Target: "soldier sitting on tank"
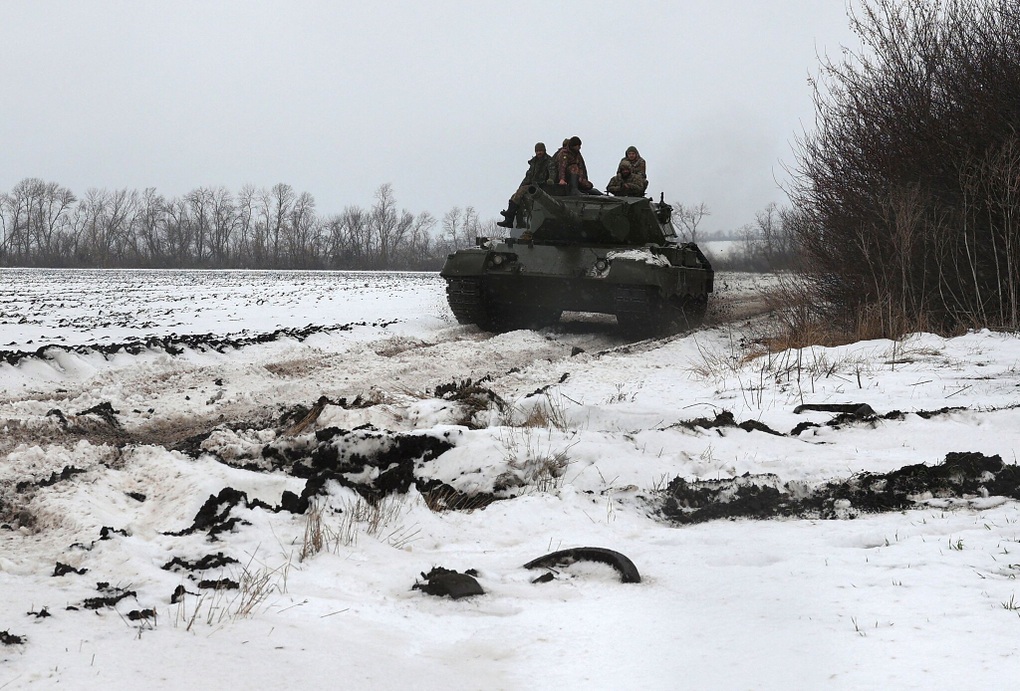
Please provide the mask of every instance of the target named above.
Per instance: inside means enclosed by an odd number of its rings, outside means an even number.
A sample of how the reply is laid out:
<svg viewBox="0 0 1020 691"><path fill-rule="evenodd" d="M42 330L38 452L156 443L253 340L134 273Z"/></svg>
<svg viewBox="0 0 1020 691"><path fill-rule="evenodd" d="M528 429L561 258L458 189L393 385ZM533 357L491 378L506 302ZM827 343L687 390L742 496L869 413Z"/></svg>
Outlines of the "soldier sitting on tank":
<svg viewBox="0 0 1020 691"><path fill-rule="evenodd" d="M557 173L557 183L561 188L568 189L570 194L593 193L594 185L589 181L586 166L580 151L582 143L580 137L574 136L553 156Z"/></svg>
<svg viewBox="0 0 1020 691"><path fill-rule="evenodd" d="M621 165L625 162L629 163L633 173L641 176L645 183L645 188L647 188L647 174L646 161L640 155L635 146L630 146L626 149L624 158L621 161Z"/></svg>
<svg viewBox="0 0 1020 691"><path fill-rule="evenodd" d="M535 144L535 155L528 161L529 167L517 191L510 197L506 210L499 213L504 217L502 221L497 223L498 226L509 228L514 227L516 218L520 209L524 194L530 185L555 184L555 169L553 163L553 158L548 155L544 143L540 142Z"/></svg>
<svg viewBox="0 0 1020 691"><path fill-rule="evenodd" d="M642 175L633 171L630 163L625 160L620 163L617 174L608 182L606 190L611 194L617 196L643 196L645 190L647 186L647 182Z"/></svg>

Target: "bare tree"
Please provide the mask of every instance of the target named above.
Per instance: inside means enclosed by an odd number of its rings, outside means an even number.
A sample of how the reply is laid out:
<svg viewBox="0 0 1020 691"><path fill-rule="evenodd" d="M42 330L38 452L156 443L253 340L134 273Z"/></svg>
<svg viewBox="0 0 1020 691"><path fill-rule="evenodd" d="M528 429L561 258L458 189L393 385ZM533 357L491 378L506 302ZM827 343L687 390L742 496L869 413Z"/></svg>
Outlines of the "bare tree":
<svg viewBox="0 0 1020 691"><path fill-rule="evenodd" d="M387 182L378 188L375 194L376 202L369 211L369 225L370 231L374 237L378 250L377 259L379 267L386 267L389 262L392 245L394 244L400 223L391 184Z"/></svg>
<svg viewBox="0 0 1020 691"><path fill-rule="evenodd" d="M673 211L671 218L671 223L677 235L685 241L697 243L699 226L710 213L706 204L702 202L696 205L686 205L682 203L672 203Z"/></svg>
<svg viewBox="0 0 1020 691"><path fill-rule="evenodd" d="M265 197L265 212L266 224L271 244L271 258L272 266L277 267L281 266L281 245L288 232L287 224L295 197L293 188L289 185L282 183L277 183Z"/></svg>
<svg viewBox="0 0 1020 691"><path fill-rule="evenodd" d="M240 222L233 196L227 189L221 186L212 191L211 206L211 234L209 242L213 266L223 268L231 265L232 257L232 241Z"/></svg>
<svg viewBox="0 0 1020 691"><path fill-rule="evenodd" d="M196 266L206 266L209 256L209 245L212 234L213 213L213 190L205 187L200 187L186 194L185 199L189 208L189 216L191 220L191 229L193 261Z"/></svg>
<svg viewBox="0 0 1020 691"><path fill-rule="evenodd" d="M303 191L295 200L291 208L288 226L289 232L287 240L288 260L288 265L293 267L314 266L317 261L318 253L317 236L319 225L315 216L315 200L311 194Z"/></svg>
<svg viewBox="0 0 1020 691"><path fill-rule="evenodd" d="M144 257L147 264L153 266L164 266L166 261L166 245L163 233L165 226L165 199L152 188L146 188L141 196L139 205L133 225L134 231L138 236L139 254Z"/></svg>
<svg viewBox="0 0 1020 691"><path fill-rule="evenodd" d="M428 211L416 214L398 207L389 183L377 189L375 205L368 209L348 205L341 214L318 217L314 198L283 183L264 190L246 184L236 196L223 187L198 187L181 197L164 198L151 187L142 191L89 189L80 201L63 186L26 178L9 193L0 193L0 262L18 265L47 263L83 266L247 267L260 268L436 268L451 245L479 233L480 225L473 207L458 211L450 242L435 240L436 219Z"/></svg>
<svg viewBox="0 0 1020 691"><path fill-rule="evenodd" d="M327 254L330 265L335 268L348 268L363 267L370 250L370 241L368 213L360 207L348 206L339 214L329 219L326 229Z"/></svg>
<svg viewBox="0 0 1020 691"><path fill-rule="evenodd" d="M28 261L31 254L31 242L32 224L31 220L32 192L34 186L34 178L20 181L9 194L5 194L0 200L0 205L4 210L4 244L5 254L12 260L20 263Z"/></svg>
<svg viewBox="0 0 1020 691"><path fill-rule="evenodd" d="M166 254L173 266L183 268L193 266L192 241L192 226L188 204L184 199L178 198L169 199L165 206L163 237L166 249Z"/></svg>
<svg viewBox="0 0 1020 691"><path fill-rule="evenodd" d="M251 185L246 185L241 188L237 198L237 213L238 233L235 246L235 256L238 266L261 266L263 259L257 229L257 190Z"/></svg>

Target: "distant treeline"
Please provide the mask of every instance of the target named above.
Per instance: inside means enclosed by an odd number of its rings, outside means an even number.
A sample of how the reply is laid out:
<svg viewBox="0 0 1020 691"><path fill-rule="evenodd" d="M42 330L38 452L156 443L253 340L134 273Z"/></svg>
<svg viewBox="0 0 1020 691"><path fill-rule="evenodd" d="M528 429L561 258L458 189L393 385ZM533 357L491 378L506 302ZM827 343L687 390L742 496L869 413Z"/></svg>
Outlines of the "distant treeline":
<svg viewBox="0 0 1020 691"><path fill-rule="evenodd" d="M0 266L145 268L362 269L433 270L439 268L450 250L473 243L475 236L490 230L491 221L483 226L472 207L450 209L440 222L428 212L414 213L398 208L390 183L379 186L371 207L348 206L339 213L319 216L313 196L281 183L269 189L245 186L236 194L222 187L200 187L180 197L166 197L149 188L144 191L89 189L83 197L56 183L28 177L7 193L0 193Z"/></svg>

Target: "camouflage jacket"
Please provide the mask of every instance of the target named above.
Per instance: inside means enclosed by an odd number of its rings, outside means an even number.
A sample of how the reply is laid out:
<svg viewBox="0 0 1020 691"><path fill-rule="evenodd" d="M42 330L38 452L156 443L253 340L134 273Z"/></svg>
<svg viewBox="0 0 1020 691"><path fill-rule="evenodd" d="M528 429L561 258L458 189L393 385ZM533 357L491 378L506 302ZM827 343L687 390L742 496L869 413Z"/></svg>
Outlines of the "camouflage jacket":
<svg viewBox="0 0 1020 691"><path fill-rule="evenodd" d="M566 180L569 173L576 172L580 180L588 180L586 166L583 157L579 151L575 152L566 147L561 147L557 152L554 157L556 167L557 183L560 180Z"/></svg>
<svg viewBox="0 0 1020 691"><path fill-rule="evenodd" d="M621 166L618 166L618 172L623 163L626 162L630 164L633 173L639 174L647 180L647 176L646 161L641 157L636 147L631 146L626 150L625 154L632 151L637 155L634 161L629 160L626 155L620 161Z"/></svg>
<svg viewBox="0 0 1020 691"><path fill-rule="evenodd" d="M521 187L532 185L554 184L558 181L555 178L556 172L552 157L546 154L540 156L537 154L528 161L529 167L521 183Z"/></svg>
<svg viewBox="0 0 1020 691"><path fill-rule="evenodd" d="M642 196L647 185L644 176L637 173L632 173L625 178L619 173L611 179L607 185L606 190L611 194L618 196Z"/></svg>

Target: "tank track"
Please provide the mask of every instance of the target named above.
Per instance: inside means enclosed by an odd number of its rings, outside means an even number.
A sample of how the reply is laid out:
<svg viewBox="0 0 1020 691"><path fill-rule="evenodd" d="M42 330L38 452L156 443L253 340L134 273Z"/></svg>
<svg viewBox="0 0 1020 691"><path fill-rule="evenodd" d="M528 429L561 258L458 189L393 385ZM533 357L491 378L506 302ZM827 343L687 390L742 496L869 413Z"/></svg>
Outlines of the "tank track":
<svg viewBox="0 0 1020 691"><path fill-rule="evenodd" d="M621 313L630 314L636 316L643 315L650 316L654 308L654 297L648 286L631 286L621 285L616 288L615 297L615 311L617 315Z"/></svg>
<svg viewBox="0 0 1020 691"><path fill-rule="evenodd" d="M680 301L663 301L651 286L618 286L615 297L615 313L621 327L646 335L675 333L698 326L704 318L707 301L690 296Z"/></svg>
<svg viewBox="0 0 1020 691"><path fill-rule="evenodd" d="M459 324L472 324L481 325L488 322L488 308L485 295L479 280L471 278L447 278L447 286L446 291L449 306Z"/></svg>

